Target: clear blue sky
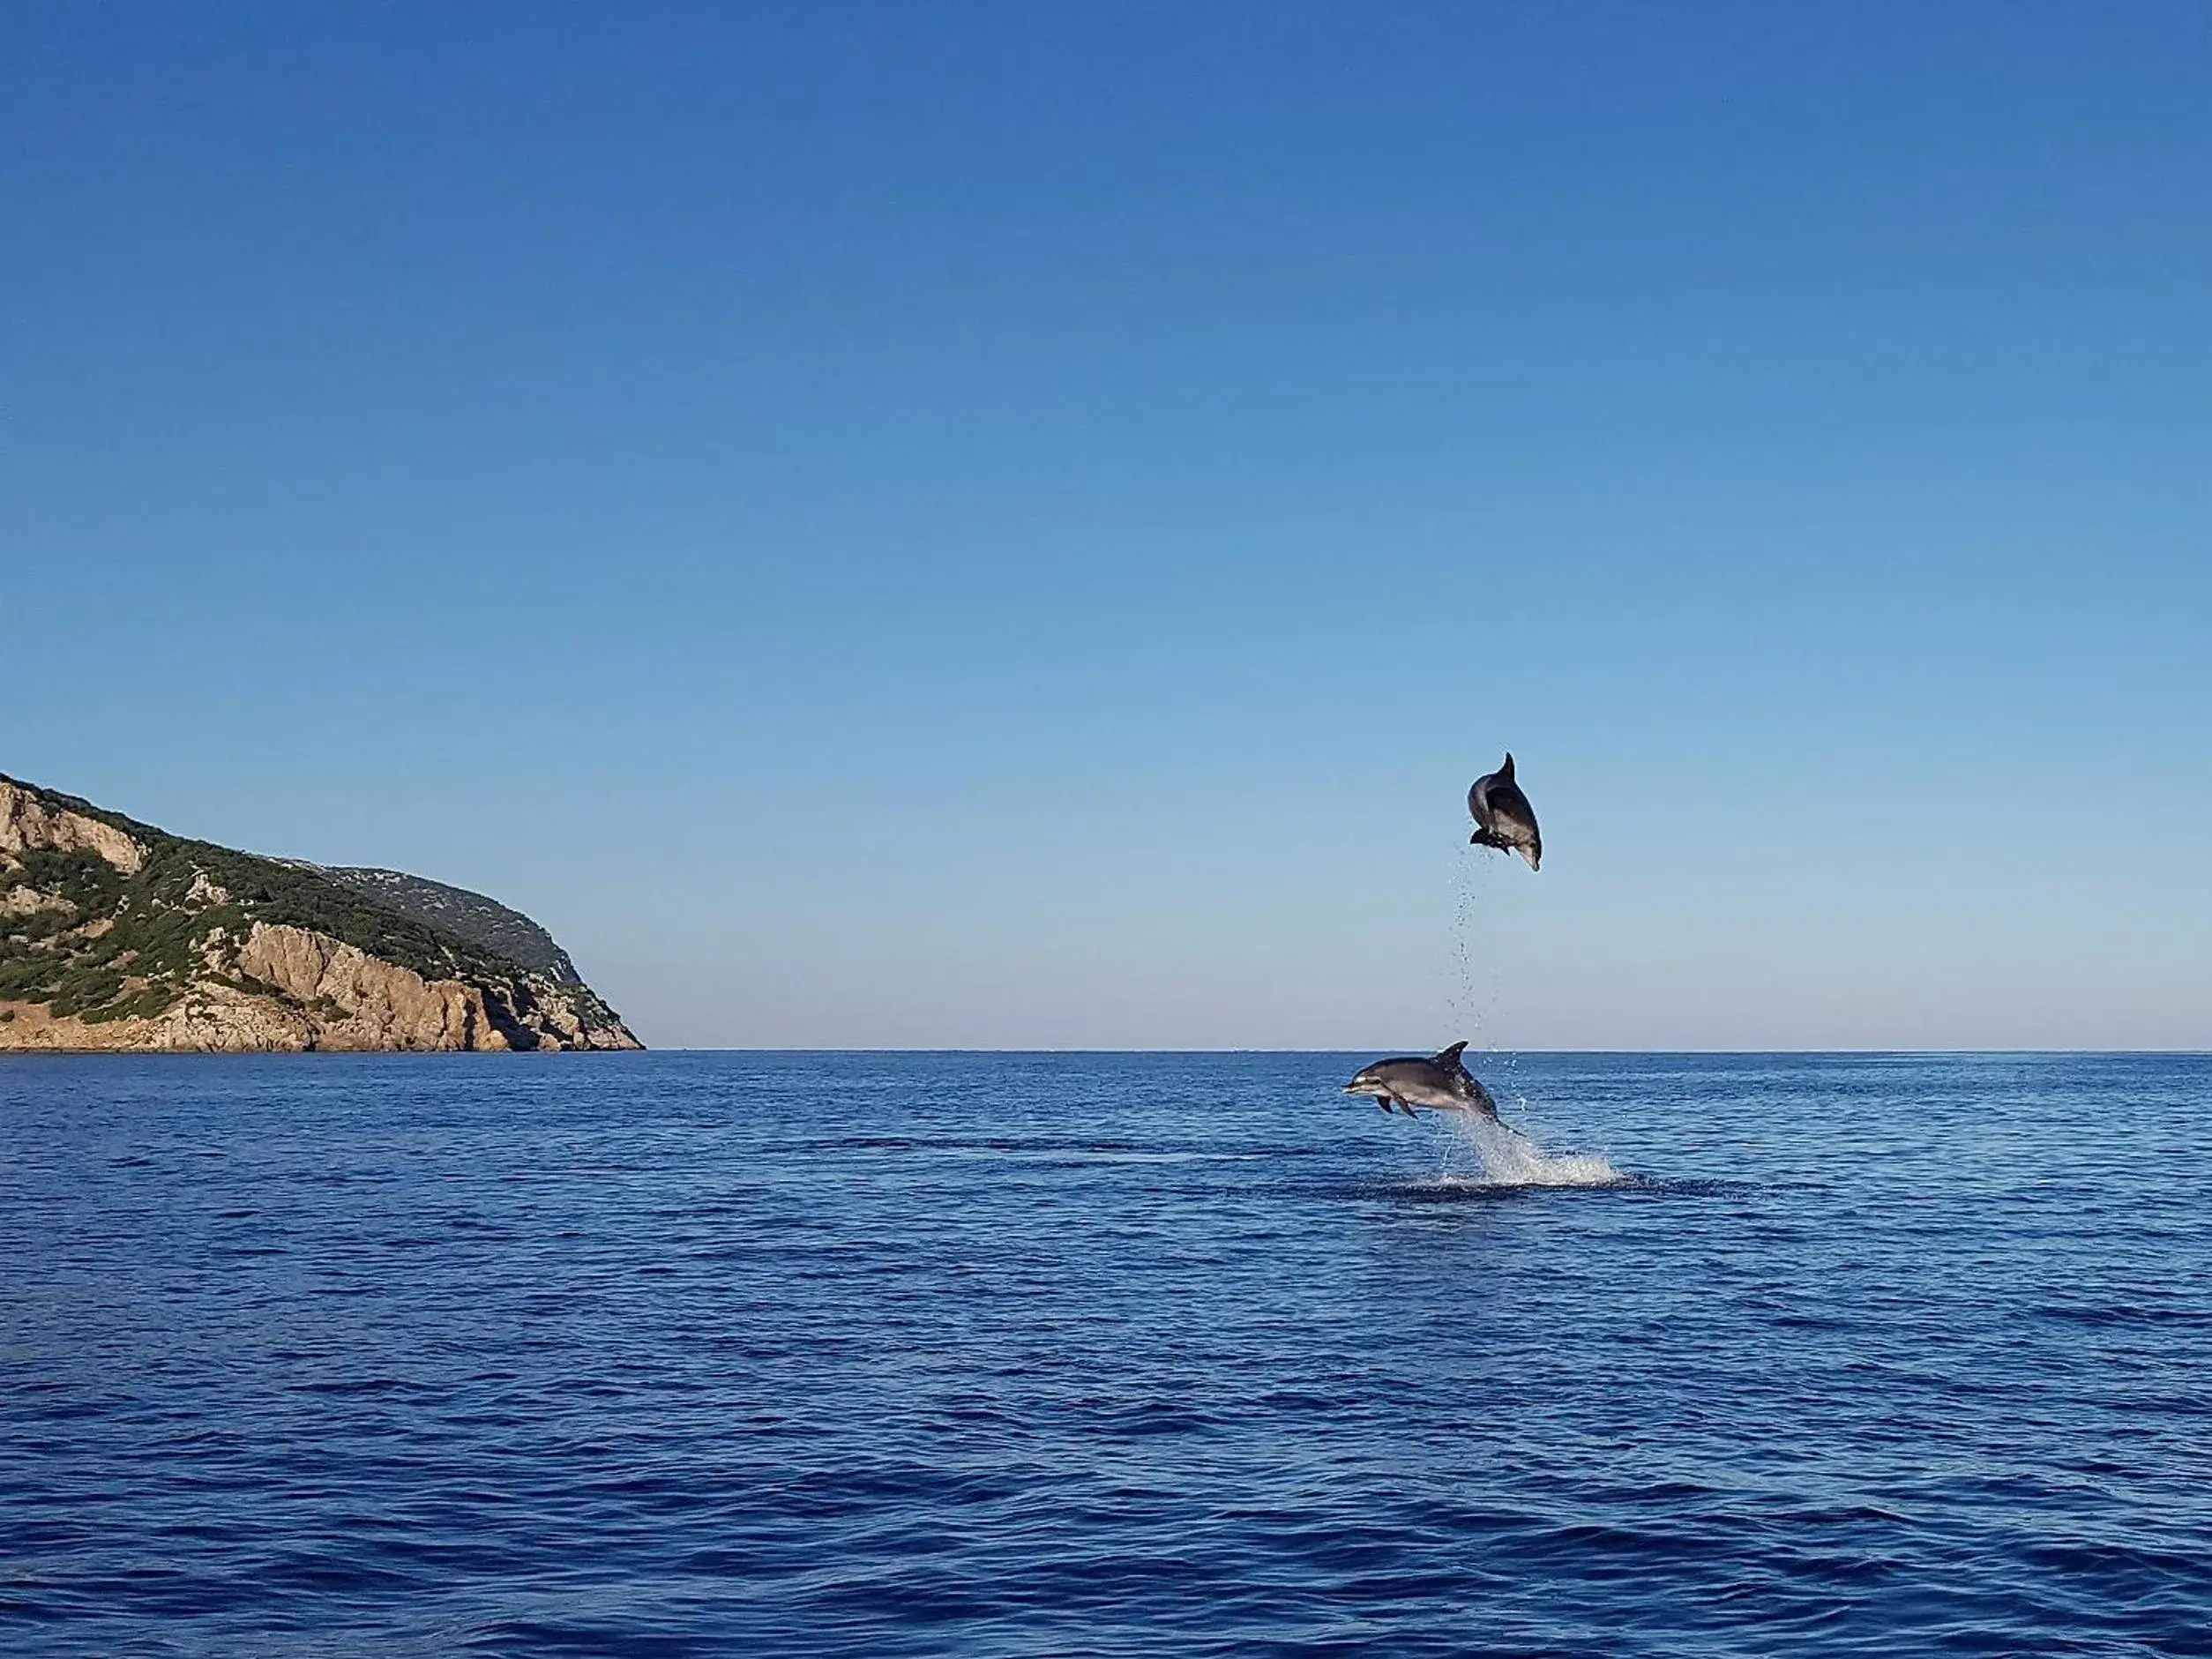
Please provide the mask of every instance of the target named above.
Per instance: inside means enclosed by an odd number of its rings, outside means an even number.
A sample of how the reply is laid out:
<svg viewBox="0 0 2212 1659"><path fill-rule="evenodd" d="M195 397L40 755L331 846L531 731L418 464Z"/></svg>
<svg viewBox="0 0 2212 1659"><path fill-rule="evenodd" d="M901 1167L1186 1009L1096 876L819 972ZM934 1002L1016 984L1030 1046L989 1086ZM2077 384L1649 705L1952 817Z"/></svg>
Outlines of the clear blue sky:
<svg viewBox="0 0 2212 1659"><path fill-rule="evenodd" d="M395 865L490 891L544 919L652 1043L1346 1047L2212 1045L2212 10L2101 5L10 5L0 21L0 766L194 835L325 861ZM1510 746L1546 827L1542 874L1466 851L1465 786Z"/></svg>

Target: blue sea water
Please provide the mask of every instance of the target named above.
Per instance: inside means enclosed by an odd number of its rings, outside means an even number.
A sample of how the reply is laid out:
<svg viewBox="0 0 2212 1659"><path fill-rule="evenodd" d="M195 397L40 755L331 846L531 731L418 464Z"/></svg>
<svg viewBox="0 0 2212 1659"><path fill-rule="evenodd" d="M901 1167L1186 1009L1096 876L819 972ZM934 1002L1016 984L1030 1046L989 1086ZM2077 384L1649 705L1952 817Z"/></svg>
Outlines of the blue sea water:
<svg viewBox="0 0 2212 1659"><path fill-rule="evenodd" d="M1490 1145L1520 1184L1492 1182L1462 1125L1384 1116L1334 1090L1364 1055L650 1055L0 1061L0 1652L66 1655L2179 1654L2212 1652L2212 1057L1493 1056L1475 1068L1552 1155Z"/></svg>

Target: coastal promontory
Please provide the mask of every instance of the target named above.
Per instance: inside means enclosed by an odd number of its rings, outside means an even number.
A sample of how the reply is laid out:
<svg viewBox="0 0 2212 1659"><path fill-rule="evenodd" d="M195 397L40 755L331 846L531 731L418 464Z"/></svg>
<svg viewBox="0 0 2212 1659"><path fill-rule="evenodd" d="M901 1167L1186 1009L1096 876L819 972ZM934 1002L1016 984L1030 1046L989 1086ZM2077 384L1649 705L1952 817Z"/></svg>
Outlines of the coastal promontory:
<svg viewBox="0 0 2212 1659"><path fill-rule="evenodd" d="M531 918L476 893L393 871L337 868L258 856L171 834L89 803L0 775L0 1051L624 1050L641 1046L612 1010L578 975L565 952Z"/></svg>

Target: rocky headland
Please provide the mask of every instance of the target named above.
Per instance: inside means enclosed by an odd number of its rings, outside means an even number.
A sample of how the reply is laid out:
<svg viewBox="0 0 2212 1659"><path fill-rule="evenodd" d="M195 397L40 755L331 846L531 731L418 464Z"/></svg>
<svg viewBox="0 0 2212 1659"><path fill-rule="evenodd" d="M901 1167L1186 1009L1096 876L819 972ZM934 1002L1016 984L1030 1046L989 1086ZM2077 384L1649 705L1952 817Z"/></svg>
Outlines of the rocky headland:
<svg viewBox="0 0 2212 1659"><path fill-rule="evenodd" d="M640 1048L617 1016L578 975L565 952L534 921L479 894L388 870L339 869L253 855L177 836L77 799L0 775L0 1051L573 1050Z"/></svg>

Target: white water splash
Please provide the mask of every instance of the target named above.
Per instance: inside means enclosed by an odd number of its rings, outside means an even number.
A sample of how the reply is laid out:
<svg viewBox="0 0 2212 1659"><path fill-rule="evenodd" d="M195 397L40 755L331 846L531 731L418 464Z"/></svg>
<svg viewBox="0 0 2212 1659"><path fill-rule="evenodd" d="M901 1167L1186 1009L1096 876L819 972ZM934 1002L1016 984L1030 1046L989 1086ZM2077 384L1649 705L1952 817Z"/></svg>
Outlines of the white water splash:
<svg viewBox="0 0 2212 1659"><path fill-rule="evenodd" d="M1601 1187L1632 1184L1634 1178L1617 1170L1603 1155L1593 1153L1548 1153L1537 1141L1500 1122L1490 1121L1467 1112L1445 1115L1456 1147L1473 1154L1483 1173L1471 1184L1503 1187Z"/></svg>

